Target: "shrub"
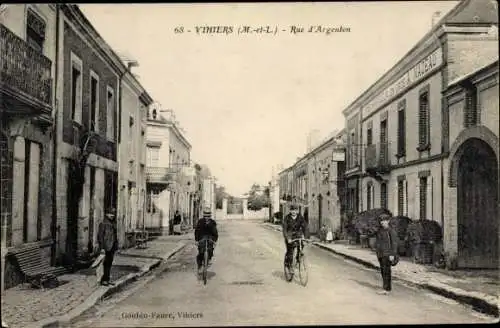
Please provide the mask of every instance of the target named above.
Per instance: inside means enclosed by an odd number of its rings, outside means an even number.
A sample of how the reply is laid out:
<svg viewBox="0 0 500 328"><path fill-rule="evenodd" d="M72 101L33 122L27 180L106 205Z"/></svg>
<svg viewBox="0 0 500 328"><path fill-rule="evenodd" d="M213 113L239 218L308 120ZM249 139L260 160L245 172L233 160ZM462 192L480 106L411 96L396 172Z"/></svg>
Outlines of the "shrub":
<svg viewBox="0 0 500 328"><path fill-rule="evenodd" d="M441 226L435 221L426 219L420 220L412 221L408 227L407 232L407 237L406 239L412 250L414 261L418 263L430 264L434 262L434 258L438 258L441 262L440 256L436 257L434 254L434 249L436 245L441 243L443 236Z"/></svg>
<svg viewBox="0 0 500 328"><path fill-rule="evenodd" d="M373 209L361 212L356 216L353 220L354 227L357 233L361 235L366 235L376 232L379 226L379 222L378 219L380 215L385 214L392 216L392 214L389 210L382 208L376 208L378 209Z"/></svg>

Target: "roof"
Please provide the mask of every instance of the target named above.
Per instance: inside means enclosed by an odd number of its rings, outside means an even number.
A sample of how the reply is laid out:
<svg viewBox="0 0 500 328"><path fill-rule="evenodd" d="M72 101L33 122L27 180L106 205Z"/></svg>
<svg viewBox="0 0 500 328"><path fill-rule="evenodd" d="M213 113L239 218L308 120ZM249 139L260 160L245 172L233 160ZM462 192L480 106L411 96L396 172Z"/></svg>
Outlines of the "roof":
<svg viewBox="0 0 500 328"><path fill-rule="evenodd" d="M420 46L444 25L457 25L498 24L498 18L496 6L496 1L486 0L464 0L459 3L435 24L402 58L385 73L364 91L341 112L345 115L348 115L348 112L360 102L364 97L369 98L376 95L371 94L379 86L385 83L388 78L393 74L399 70L396 69L400 66L418 50Z"/></svg>

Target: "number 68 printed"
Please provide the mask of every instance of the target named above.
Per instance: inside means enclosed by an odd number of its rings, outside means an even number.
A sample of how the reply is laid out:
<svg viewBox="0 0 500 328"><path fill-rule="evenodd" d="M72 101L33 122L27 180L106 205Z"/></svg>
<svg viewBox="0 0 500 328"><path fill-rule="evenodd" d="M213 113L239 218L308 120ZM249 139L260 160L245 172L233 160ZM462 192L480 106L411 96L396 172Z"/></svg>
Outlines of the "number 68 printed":
<svg viewBox="0 0 500 328"><path fill-rule="evenodd" d="M179 26L174 28L174 33L179 34L184 33L184 28L183 26Z"/></svg>

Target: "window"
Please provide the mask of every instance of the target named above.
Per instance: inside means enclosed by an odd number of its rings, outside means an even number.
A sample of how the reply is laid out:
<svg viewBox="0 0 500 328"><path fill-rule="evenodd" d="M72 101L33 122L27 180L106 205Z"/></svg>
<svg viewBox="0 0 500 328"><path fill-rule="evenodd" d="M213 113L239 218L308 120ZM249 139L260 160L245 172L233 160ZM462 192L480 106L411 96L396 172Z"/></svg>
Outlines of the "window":
<svg viewBox="0 0 500 328"><path fill-rule="evenodd" d="M428 193L427 177L420 177L419 192L419 205L420 203L419 212L420 213L419 217L421 220L427 218L427 191Z"/></svg>
<svg viewBox="0 0 500 328"><path fill-rule="evenodd" d="M406 152L406 125L405 127L406 121L405 115L406 105L406 100L403 99L403 100L398 103L398 119L397 152L397 157L401 157L405 156Z"/></svg>
<svg viewBox="0 0 500 328"><path fill-rule="evenodd" d="M29 8L27 12L26 29L26 40L29 45L38 51L43 53L43 46L45 41L45 37L46 25L43 19L42 19Z"/></svg>
<svg viewBox="0 0 500 328"><path fill-rule="evenodd" d="M372 188L372 184L368 184L367 187L367 210L373 209L372 208L372 195L373 191Z"/></svg>
<svg viewBox="0 0 500 328"><path fill-rule="evenodd" d="M97 74L91 71L90 76L90 116L89 114L90 120L90 125L89 127L91 131L99 132L99 78Z"/></svg>
<svg viewBox="0 0 500 328"><path fill-rule="evenodd" d="M108 139L114 141L115 141L116 131L116 122L115 103L114 92L112 88L108 86L107 89L107 127L106 134Z"/></svg>
<svg viewBox="0 0 500 328"><path fill-rule="evenodd" d="M156 167L158 166L159 156L159 148L155 147L148 147L148 166L152 167Z"/></svg>
<svg viewBox="0 0 500 328"><path fill-rule="evenodd" d="M388 156L388 151L387 130L387 119L385 119L380 122L380 139L379 160L381 165L388 165L390 162Z"/></svg>
<svg viewBox="0 0 500 328"><path fill-rule="evenodd" d="M467 87L465 97L464 120L464 127L467 128L477 125L479 120L478 118L477 97L477 90L475 86L471 84Z"/></svg>
<svg viewBox="0 0 500 328"><path fill-rule="evenodd" d="M71 114L72 120L78 123L82 124L82 66L83 68L82 61L75 54L71 53Z"/></svg>
<svg viewBox="0 0 500 328"><path fill-rule="evenodd" d="M350 135L350 141L349 150L350 154L349 159L349 168L353 168L353 167L357 166L357 147L355 131L352 131Z"/></svg>
<svg viewBox="0 0 500 328"><path fill-rule="evenodd" d="M25 187L24 207L23 242L33 242L39 240L41 237L41 223L39 219L39 200L40 186L39 182L40 178L40 170L41 148L39 144L25 140L25 156L26 156L24 181Z"/></svg>
<svg viewBox="0 0 500 328"><path fill-rule="evenodd" d="M418 125L419 123L419 150L424 150L428 149L430 141L429 128L429 92L425 91L420 94L419 101L419 120Z"/></svg>
<svg viewBox="0 0 500 328"><path fill-rule="evenodd" d="M383 183L381 184L380 199L381 208L383 208L387 209L387 184L385 183Z"/></svg>
<svg viewBox="0 0 500 328"><path fill-rule="evenodd" d="M367 131L367 145L372 145L373 141L373 135L372 128L368 128Z"/></svg>
<svg viewBox="0 0 500 328"><path fill-rule="evenodd" d="M404 202L405 198L404 189L404 180L400 180L399 182L398 180L398 215L401 216L405 215L404 210Z"/></svg>

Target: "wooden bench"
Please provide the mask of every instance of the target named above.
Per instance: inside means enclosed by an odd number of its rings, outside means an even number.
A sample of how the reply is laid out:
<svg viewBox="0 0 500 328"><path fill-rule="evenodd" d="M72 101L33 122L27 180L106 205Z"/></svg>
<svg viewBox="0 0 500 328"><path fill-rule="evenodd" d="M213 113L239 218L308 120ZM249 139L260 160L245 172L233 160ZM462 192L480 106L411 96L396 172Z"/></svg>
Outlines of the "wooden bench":
<svg viewBox="0 0 500 328"><path fill-rule="evenodd" d="M15 259L21 272L25 278L25 282L30 283L32 287L43 288L45 283L51 281L58 283L57 276L66 272L66 268L62 267L51 267L42 257L42 252L39 246L37 245L25 247L11 251L10 253Z"/></svg>

